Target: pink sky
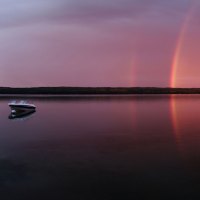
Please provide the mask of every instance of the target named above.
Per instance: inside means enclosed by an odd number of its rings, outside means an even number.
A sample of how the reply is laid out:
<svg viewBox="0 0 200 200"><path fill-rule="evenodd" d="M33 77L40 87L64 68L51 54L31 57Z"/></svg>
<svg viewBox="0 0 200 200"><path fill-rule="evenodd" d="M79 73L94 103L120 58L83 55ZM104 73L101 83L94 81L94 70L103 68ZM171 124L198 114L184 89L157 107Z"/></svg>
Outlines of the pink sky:
<svg viewBox="0 0 200 200"><path fill-rule="evenodd" d="M193 0L103 0L99 1L87 0L1 0L0 13L0 86L7 86L23 87L30 86L163 86L161 87L170 86L172 71L173 61L177 44L185 19L189 12L191 5L195 4L195 9L191 15L183 38L178 60L175 81L177 87L200 87L200 58L199 54L200 50L200 40L199 36L200 32L199 24L200 14L200 2Z"/></svg>

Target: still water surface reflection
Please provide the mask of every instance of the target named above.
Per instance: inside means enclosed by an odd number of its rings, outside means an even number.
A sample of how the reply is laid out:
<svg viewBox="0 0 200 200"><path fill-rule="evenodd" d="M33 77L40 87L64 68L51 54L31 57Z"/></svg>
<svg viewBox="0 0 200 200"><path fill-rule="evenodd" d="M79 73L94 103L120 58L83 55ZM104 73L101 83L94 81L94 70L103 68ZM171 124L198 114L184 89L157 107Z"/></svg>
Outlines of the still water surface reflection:
<svg viewBox="0 0 200 200"><path fill-rule="evenodd" d="M139 199L145 196L158 198L181 197L190 199L199 196L200 184L200 96L166 96L161 96L88 97L44 98L36 98L30 99L37 107L37 112L25 120L8 120L10 110L7 105L8 99L0 99L0 120L1 124L0 145L0 187L1 199L82 199L98 199L107 200L119 198L124 199Z"/></svg>

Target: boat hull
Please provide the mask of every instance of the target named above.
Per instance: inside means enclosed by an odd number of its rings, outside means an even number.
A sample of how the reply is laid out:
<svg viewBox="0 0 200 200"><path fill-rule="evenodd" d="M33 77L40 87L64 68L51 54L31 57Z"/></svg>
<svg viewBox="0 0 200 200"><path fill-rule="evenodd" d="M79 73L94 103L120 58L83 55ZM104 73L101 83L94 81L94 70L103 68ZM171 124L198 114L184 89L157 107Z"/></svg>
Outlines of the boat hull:
<svg viewBox="0 0 200 200"><path fill-rule="evenodd" d="M33 106L25 105L9 105L11 109L12 110L20 112L20 111L24 112L22 111L31 111L37 109Z"/></svg>
<svg viewBox="0 0 200 200"><path fill-rule="evenodd" d="M32 109L33 110L28 110L24 111L23 109L23 111L21 110L20 112L16 112L12 113L9 115L9 119L13 119L11 120L18 119L23 119L23 120L28 118L29 117L34 113L36 112L36 111Z"/></svg>

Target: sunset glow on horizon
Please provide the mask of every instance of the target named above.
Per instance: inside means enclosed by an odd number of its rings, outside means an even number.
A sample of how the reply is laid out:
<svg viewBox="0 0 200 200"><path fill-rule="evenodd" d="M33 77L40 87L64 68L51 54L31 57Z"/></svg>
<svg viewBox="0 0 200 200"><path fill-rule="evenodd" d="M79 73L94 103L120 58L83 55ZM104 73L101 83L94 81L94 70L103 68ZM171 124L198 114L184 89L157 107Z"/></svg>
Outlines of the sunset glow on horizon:
<svg viewBox="0 0 200 200"><path fill-rule="evenodd" d="M0 23L0 40L1 44L0 49L0 86L24 87L37 86L113 86L132 87L136 86L161 87L200 87L200 60L199 56L200 46L200 41L199 37L200 31L199 24L200 14L200 2L193 0L113 0L97 2L90 0L21 0L17 1L11 0L1 0L0 12L1 16Z"/></svg>

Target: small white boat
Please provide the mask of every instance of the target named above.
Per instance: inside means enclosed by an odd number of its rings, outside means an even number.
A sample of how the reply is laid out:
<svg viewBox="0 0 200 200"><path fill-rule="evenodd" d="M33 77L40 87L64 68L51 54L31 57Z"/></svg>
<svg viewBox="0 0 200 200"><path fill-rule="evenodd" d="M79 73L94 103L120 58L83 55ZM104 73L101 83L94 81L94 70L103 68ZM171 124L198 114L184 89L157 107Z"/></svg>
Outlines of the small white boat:
<svg viewBox="0 0 200 200"><path fill-rule="evenodd" d="M27 111L31 111L36 109L36 106L34 104L30 104L25 101L21 101L17 102L15 101L13 101L9 103L8 104L12 111L12 113L19 112Z"/></svg>

